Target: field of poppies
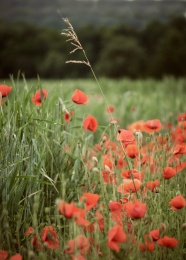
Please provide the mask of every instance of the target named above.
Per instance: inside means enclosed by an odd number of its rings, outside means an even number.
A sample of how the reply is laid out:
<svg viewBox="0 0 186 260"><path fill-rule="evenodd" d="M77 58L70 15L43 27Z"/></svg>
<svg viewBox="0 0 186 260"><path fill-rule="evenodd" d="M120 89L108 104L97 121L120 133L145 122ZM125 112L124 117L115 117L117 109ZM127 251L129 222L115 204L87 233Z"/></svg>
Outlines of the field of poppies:
<svg viewBox="0 0 186 260"><path fill-rule="evenodd" d="M121 80L116 81L100 79L101 92L94 80L80 80L48 81L37 79L28 81L18 75L18 78L0 82L0 129L1 133L0 148L1 167L0 176L0 259L65 259L69 260L100 259L176 259L181 260L186 258L186 120L186 80L169 78L159 81L150 80L140 81Z"/></svg>

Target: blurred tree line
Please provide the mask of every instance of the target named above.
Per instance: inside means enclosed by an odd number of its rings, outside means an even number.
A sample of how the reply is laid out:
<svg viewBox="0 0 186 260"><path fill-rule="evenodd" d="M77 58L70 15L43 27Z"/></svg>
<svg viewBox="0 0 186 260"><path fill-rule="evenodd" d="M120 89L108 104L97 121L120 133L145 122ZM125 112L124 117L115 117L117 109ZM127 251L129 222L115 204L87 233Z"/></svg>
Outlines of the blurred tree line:
<svg viewBox="0 0 186 260"><path fill-rule="evenodd" d="M76 32L97 75L100 76L114 78L124 77L137 78L148 78L146 77L160 78L167 75L171 75L177 77L182 77L186 76L186 19L182 17L176 17L167 24L156 21L152 21L142 30L138 30L134 28L129 28L123 25L119 25L112 27L94 27L89 25L79 28ZM0 58L1 62L0 69L0 78L7 78L11 74L17 75L18 70L25 74L26 78L30 78L35 77L39 74L42 78L61 78L90 77L90 69L86 66L82 64L66 64L65 62L72 59L80 60L84 58L81 51L78 51L73 54L68 53L74 48L66 40L59 30L48 28L40 28L25 24L9 24L0 22L0 37L1 41L0 50Z"/></svg>

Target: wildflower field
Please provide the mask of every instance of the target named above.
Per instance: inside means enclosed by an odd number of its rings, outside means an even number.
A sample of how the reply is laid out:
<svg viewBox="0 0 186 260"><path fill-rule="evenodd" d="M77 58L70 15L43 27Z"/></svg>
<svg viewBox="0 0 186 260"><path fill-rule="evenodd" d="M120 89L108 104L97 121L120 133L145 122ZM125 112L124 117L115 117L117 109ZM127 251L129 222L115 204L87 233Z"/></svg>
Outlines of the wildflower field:
<svg viewBox="0 0 186 260"><path fill-rule="evenodd" d="M0 112L0 129L1 133L0 150L0 259L65 259L69 260L98 259L186 259L186 117L186 79L165 78L161 81L147 80L141 81L100 79L101 92L94 80L77 80L47 81L40 79L29 80L20 77L0 82L1 103Z"/></svg>

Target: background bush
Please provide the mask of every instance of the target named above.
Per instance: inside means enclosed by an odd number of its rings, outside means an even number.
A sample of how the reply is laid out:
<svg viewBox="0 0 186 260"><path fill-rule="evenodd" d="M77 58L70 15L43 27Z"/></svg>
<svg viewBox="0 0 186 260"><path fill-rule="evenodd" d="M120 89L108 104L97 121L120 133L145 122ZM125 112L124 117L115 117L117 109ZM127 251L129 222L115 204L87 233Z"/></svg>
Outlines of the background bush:
<svg viewBox="0 0 186 260"><path fill-rule="evenodd" d="M154 21L150 23L143 29L139 30L120 25L109 27L94 27L89 25L79 28L76 32L86 51L90 61L98 76L104 76L112 78L120 78L124 77L137 78L147 78L149 77L160 78L167 75L172 75L176 77L184 77L186 74L185 66L186 68L186 19L179 17L173 19L167 24ZM65 78L86 77L90 76L88 68L83 65L76 66L75 64L65 64L66 60L75 59L82 60L81 52L76 52L72 57L69 53L71 49L68 43L65 42L66 39L62 36L60 31L56 29L35 27L31 25L21 23L19 24L9 24L0 22L0 36L1 40L0 57L1 63L0 78L8 78L10 74L16 74L19 70L26 74L26 78L33 78L38 74L44 78Z"/></svg>

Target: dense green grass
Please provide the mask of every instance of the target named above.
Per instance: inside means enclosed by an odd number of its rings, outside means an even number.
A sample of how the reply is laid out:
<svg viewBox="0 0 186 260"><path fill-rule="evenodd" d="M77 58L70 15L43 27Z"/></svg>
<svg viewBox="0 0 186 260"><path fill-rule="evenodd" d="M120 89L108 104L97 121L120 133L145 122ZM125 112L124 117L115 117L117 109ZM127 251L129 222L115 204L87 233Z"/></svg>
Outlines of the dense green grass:
<svg viewBox="0 0 186 260"><path fill-rule="evenodd" d="M109 201L118 201L122 197L117 191L117 187L111 184L105 185L102 179L101 171L104 170L103 155L108 153L107 149L97 152L93 149L95 143L103 144L103 134L107 134L108 138L117 145L116 137L118 128L126 129L129 124L139 120L161 119L162 124L171 123L176 127L178 114L186 112L185 96L186 92L186 79L176 80L172 78L167 78L161 81L148 80L144 81L136 81L126 80L114 81L100 78L100 84L104 94L103 98L94 80L37 81L38 79L26 81L21 79L7 80L0 83L11 84L13 88L9 96L5 98L5 102L0 108L0 129L1 133L0 150L1 165L0 174L0 248L8 251L9 255L20 253L26 259L72 259L64 251L67 246L67 242L80 234L84 234L88 237L92 237L99 246L105 260L109 255L111 259L159 259L184 259L186 253L185 249L186 237L183 229L185 224L185 209L172 211L168 202L179 193L185 196L186 182L184 173L185 169L170 180L163 180L162 171L167 165L170 155L163 147L155 153L151 152L158 164L159 170L153 176L148 165L146 169L143 187L150 180L159 179L161 183L158 193L148 193L145 199L140 191L137 198L146 203L148 208L146 216L140 220L127 220L133 224L132 235L138 243L144 241L144 235L153 229L158 229L163 222L166 227L165 235L177 238L179 242L179 246L172 249L156 247L154 252L140 252L137 245L128 241L127 244L123 243L120 253L113 253L107 246L107 232L115 223L109 215L108 205ZM58 212L58 199L62 199L67 202L75 201L79 207L84 205L79 199L85 191L100 195L99 207L105 219L105 227L103 232L89 233L76 225L73 219L67 219ZM42 227L53 225L57 231L60 247L55 249L38 250L33 246L29 237L25 237L24 233L28 227L33 227L35 234L40 236ZM36 107L31 101L32 95L41 87L48 90L49 94L41 107ZM72 102L71 97L75 89L81 89L90 97L86 105L78 105ZM90 114L97 119L99 127L95 133L83 130L83 119ZM150 141L156 144L156 136L166 136L170 146L174 147L169 130L164 129L154 135L144 135L144 144ZM110 115L105 112L107 104L116 106L112 116L120 121L115 127L110 122ZM65 122L64 117L65 109L75 112L70 123ZM98 259L97 251L93 247L91 255L85 255L85 259ZM91 222L95 222L94 209L87 214L87 219ZM117 178L117 186L121 183L120 170L115 166L115 174ZM94 163L93 168L89 168L89 162L93 163L92 156L96 156L98 163ZM128 168L133 167L133 159L128 158ZM181 162L185 161L185 154L179 157ZM126 226L126 218L123 224L125 230L129 236ZM114 159L114 150L111 156ZM160 163L160 157L164 159Z"/></svg>

